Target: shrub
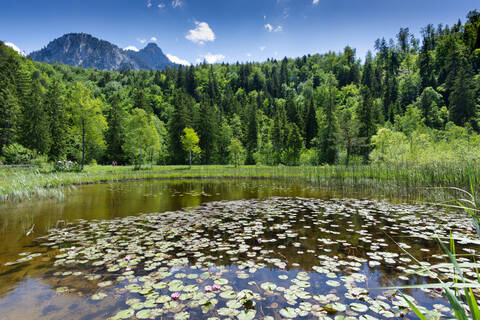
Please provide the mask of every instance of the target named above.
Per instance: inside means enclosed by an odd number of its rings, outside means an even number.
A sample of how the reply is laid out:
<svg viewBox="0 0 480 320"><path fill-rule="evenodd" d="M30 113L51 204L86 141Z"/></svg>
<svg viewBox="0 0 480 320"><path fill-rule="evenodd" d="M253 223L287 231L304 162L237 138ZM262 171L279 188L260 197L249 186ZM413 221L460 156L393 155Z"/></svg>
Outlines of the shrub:
<svg viewBox="0 0 480 320"><path fill-rule="evenodd" d="M2 150L5 160L5 164L11 165L15 165L30 164L31 160L35 158L34 152L17 143L14 143L8 146L4 146Z"/></svg>

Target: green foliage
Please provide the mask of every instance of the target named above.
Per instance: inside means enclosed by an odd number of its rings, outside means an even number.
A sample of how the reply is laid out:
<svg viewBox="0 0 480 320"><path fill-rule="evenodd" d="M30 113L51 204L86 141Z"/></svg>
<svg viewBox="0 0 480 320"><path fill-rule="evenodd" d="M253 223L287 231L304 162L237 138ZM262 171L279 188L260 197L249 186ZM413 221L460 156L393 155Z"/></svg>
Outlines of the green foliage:
<svg viewBox="0 0 480 320"><path fill-rule="evenodd" d="M127 159L126 158L123 148L125 141L125 128L128 115L124 105L122 103L122 98L119 93L115 93L111 99L109 108L107 110L107 115L106 119L108 123L108 128L105 134L105 137L107 144L106 160L110 163L116 161L120 164L125 163Z"/></svg>
<svg viewBox="0 0 480 320"><path fill-rule="evenodd" d="M473 320L480 319L480 309L477 302L477 298L472 289L476 289L480 288L480 284L476 282L467 281L456 257L454 239L453 234L449 239L450 249L443 243L444 239L437 238L438 242L446 254L455 273L456 277L455 282L446 283L432 272L431 273L438 282L435 286L444 290L452 312L456 319L461 320L468 320L470 315ZM461 188L452 188L453 190L461 193L460 199L454 201L455 205L447 205L445 206L462 209L472 217L473 223L478 236L480 236L480 226L478 217L480 205L473 178L472 176L470 179L470 191L459 189ZM401 295L419 319L425 320L428 318L419 310L420 309L400 292ZM416 285L401 287L395 289L423 288L432 284L426 285ZM463 243L478 243L478 240L461 239ZM459 288L463 288L463 298L459 297ZM431 270L427 267L423 267L427 271ZM420 262L414 258L416 262ZM466 301L466 305L462 302ZM480 280L480 275L477 279Z"/></svg>
<svg viewBox="0 0 480 320"><path fill-rule="evenodd" d="M102 113L103 103L99 98L93 98L90 89L81 83L76 82L70 90L68 95L69 109L73 125L71 129L75 145L81 146L82 150L81 164L83 169L85 162L85 156L87 149L91 155L90 159L94 158L95 153L100 154L105 145L103 133L107 127L107 123Z"/></svg>
<svg viewBox="0 0 480 320"><path fill-rule="evenodd" d="M338 91L335 86L335 79L330 76L327 84L320 88L320 92L323 102L323 113L317 114L317 118L319 119L319 133L316 141L317 151L319 154L318 158L321 163L333 164L337 158L337 151L336 147L337 143L337 129L338 127L335 113L336 109Z"/></svg>
<svg viewBox="0 0 480 320"><path fill-rule="evenodd" d="M241 142L236 138L232 138L230 142L230 144L228 148L230 156L230 159L235 166L236 167L245 163L246 156L246 152Z"/></svg>
<svg viewBox="0 0 480 320"><path fill-rule="evenodd" d="M408 140L405 134L401 132L396 132L386 128L381 128L372 138L372 145L375 147L370 156L373 162L383 162L388 163L401 162L405 162L406 159L405 156L408 150Z"/></svg>
<svg viewBox="0 0 480 320"><path fill-rule="evenodd" d="M132 110L132 114L128 119L126 125L125 141L122 147L125 152L131 157L138 166L140 170L144 159L149 153L152 154L160 150L160 142L159 135L154 123L153 119L149 116L145 110L137 108Z"/></svg>
<svg viewBox="0 0 480 320"><path fill-rule="evenodd" d="M50 122L50 127L51 145L48 154L50 159L59 159L64 157L67 153L68 133L68 122L66 108L66 104L64 98L64 93L59 82L56 78L50 86L45 94L44 107L48 115Z"/></svg>
<svg viewBox="0 0 480 320"><path fill-rule="evenodd" d="M30 164L35 157L35 153L27 148L26 148L21 145L17 143L13 143L8 146L4 146L2 150L3 155L5 164L12 165L23 165Z"/></svg>
<svg viewBox="0 0 480 320"><path fill-rule="evenodd" d="M194 129L188 127L183 129L183 135L180 137L183 148L189 155L189 165L191 168L192 160L192 153L197 154L201 153L202 150L199 146L199 142L200 140L197 134Z"/></svg>
<svg viewBox="0 0 480 320"><path fill-rule="evenodd" d="M191 128L198 134L201 153L197 159L203 164L226 164L229 160L229 148L232 137L238 139L246 150L246 163L276 165L321 164L348 163L350 158L363 158L364 163L387 161L433 161L434 155L421 155L419 150L427 140L430 152L440 153L450 161L455 153L471 156L476 152L466 151L461 144L472 146L467 138L452 139L449 122L465 129L472 138L480 131L480 45L478 33L480 22L478 11L468 13L466 24L458 23L449 27L427 25L423 30L421 40L415 39L408 28L401 28L395 39L378 39L375 43L375 53L369 52L362 64L354 48L346 47L339 53L316 54L292 59L270 59L261 63L199 65L158 71L130 71L116 72L37 63L24 58L0 42L0 147L16 143L49 156L51 162L65 157L82 163L89 162L126 164L134 156L130 148L125 148L128 119L140 108L153 122L160 142L159 147L144 154L150 161L165 164L184 164L190 153L184 149L181 139L185 128ZM388 128L395 143L399 138L402 143L382 150L372 138L383 127ZM397 133L403 133L408 141L403 144ZM393 159L396 154L403 158Z"/></svg>

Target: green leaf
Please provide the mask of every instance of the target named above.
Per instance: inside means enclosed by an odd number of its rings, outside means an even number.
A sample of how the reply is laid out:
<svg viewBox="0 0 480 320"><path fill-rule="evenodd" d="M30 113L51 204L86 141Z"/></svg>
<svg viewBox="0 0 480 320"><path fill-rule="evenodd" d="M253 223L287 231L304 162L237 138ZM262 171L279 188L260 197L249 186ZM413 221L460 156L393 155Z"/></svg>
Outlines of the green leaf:
<svg viewBox="0 0 480 320"><path fill-rule="evenodd" d="M402 294L403 299L407 302L410 307L418 317L422 320L427 320L427 319L413 303Z"/></svg>
<svg viewBox="0 0 480 320"><path fill-rule="evenodd" d="M453 294L450 289L446 288L445 289L445 293L446 291L447 298L451 306L452 307L457 319L465 320L469 320L463 308L460 304L456 297Z"/></svg>
<svg viewBox="0 0 480 320"><path fill-rule="evenodd" d="M473 319L480 319L480 311L474 295L472 290L469 288L470 289L465 289L465 293L466 299L470 309L472 316Z"/></svg>

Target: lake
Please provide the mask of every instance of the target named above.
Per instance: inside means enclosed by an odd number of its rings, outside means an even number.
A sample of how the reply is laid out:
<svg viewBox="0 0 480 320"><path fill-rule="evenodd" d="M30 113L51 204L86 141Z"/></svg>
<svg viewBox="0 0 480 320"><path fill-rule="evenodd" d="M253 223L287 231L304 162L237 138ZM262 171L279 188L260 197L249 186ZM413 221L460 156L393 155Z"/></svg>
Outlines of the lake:
<svg viewBox="0 0 480 320"><path fill-rule="evenodd" d="M439 282L434 277L447 281L457 277L448 265L442 264L448 261L434 236L448 237L451 231L457 237L474 238L469 216L432 206L412 203L406 199L378 199L361 190L331 189L317 188L296 182L287 183L273 180L177 180L84 185L71 190L65 201L41 200L0 206L0 314L2 319L261 319L382 319L414 316L398 293L386 287ZM440 288L423 288L401 290L408 298L422 306L431 318L449 317L449 308ZM460 263L470 267L478 255L475 246L457 243L456 248ZM476 279L474 268L465 267L467 278ZM427 272L415 259L432 269Z"/></svg>

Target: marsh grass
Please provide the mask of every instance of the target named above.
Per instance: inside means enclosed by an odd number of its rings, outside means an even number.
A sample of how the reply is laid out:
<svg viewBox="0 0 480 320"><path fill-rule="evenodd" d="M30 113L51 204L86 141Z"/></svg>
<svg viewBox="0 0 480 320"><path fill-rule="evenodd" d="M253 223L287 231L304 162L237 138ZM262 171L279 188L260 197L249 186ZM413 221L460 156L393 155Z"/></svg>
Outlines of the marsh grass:
<svg viewBox="0 0 480 320"><path fill-rule="evenodd" d="M391 165L356 165L347 167L343 165L307 167L265 166L243 166L236 168L232 166L194 166L190 169L186 166L153 166L140 170L134 170L134 166L87 166L83 172L61 172L53 170L53 167L30 168L0 168L0 201L18 201L36 198L63 198L68 191L65 186L93 183L156 179L195 179L228 178L286 179L309 183L315 186L348 186L352 188L367 188L373 192L402 194L417 193L420 188L446 186L467 186L471 178L475 184L480 181L480 167L477 162L471 163L440 163L424 165L401 164Z"/></svg>
<svg viewBox="0 0 480 320"><path fill-rule="evenodd" d="M477 302L477 298L472 289L480 289L480 276L476 263L474 267L477 275L477 279L473 281L465 277L462 263L458 262L455 247L455 240L459 240L463 243L479 245L480 241L450 236L450 239L442 239L437 237L438 242L448 258L453 269L459 279L452 282L446 283L434 273L430 271L434 266L426 267L419 261L409 254L423 269L431 274L439 282L434 284L393 287L395 289L418 288L439 288L443 289L450 306L455 319L462 320L480 320L480 309ZM480 225L479 221L480 207L480 201L478 191L475 186L478 181L473 176L470 178L469 191L455 187L450 189L463 195L455 200L445 203L439 204L450 208L460 209L471 216L477 236L480 238ZM427 320L428 318L421 309L400 292L400 294L418 318L422 320Z"/></svg>

